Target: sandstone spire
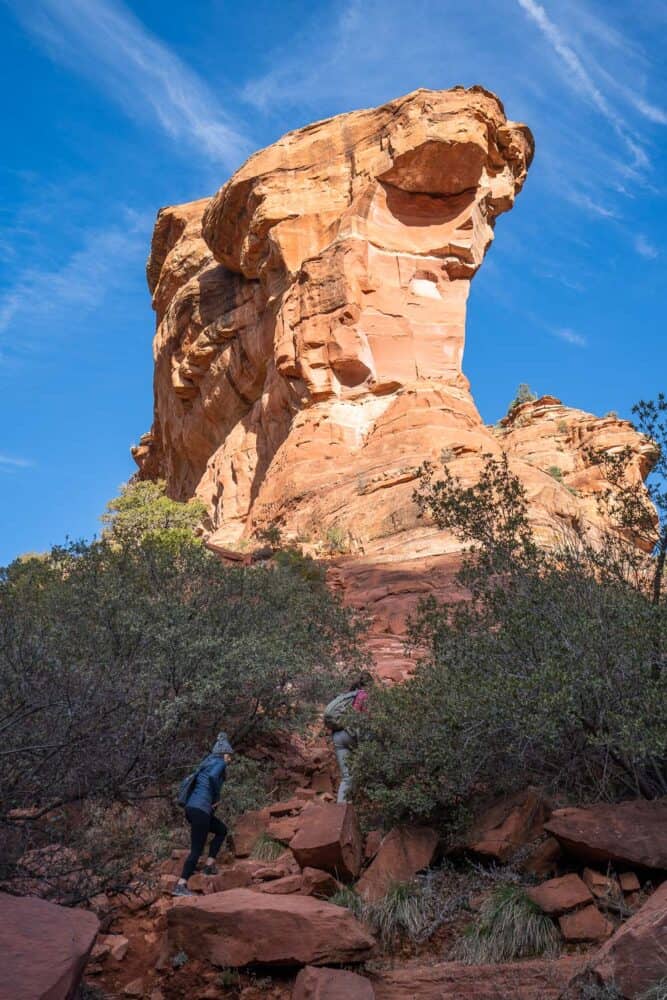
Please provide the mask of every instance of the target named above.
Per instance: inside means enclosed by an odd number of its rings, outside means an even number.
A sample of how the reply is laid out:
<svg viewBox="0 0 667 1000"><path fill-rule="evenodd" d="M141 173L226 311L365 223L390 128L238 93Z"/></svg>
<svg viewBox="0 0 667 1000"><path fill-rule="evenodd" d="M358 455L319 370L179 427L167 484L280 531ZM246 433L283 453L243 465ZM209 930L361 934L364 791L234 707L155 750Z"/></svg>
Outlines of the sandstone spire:
<svg viewBox="0 0 667 1000"><path fill-rule="evenodd" d="M251 157L213 197L159 212L147 273L156 313L154 426L134 451L141 477L164 477L174 498L201 497L209 506L212 541L228 546L276 522L286 536L321 544L333 532L351 554L339 571L348 599L375 611L380 644L400 637L407 609L425 591L445 592L451 579L454 540L418 521L411 497L418 465L445 453L462 477L474 478L483 454L507 451L529 491L536 528L547 536L560 523L575 524L595 514L596 474L587 468L584 446L594 444L602 422L551 399L523 409L521 422L498 433L483 425L462 372L466 305L471 280L491 243L496 216L510 209L525 180L534 150L529 128L507 120L499 98L479 87L441 91L419 90L376 109L351 112L299 129ZM628 425L613 419L604 423L603 439L612 446L638 440ZM560 480L548 475L550 466L563 467Z"/></svg>

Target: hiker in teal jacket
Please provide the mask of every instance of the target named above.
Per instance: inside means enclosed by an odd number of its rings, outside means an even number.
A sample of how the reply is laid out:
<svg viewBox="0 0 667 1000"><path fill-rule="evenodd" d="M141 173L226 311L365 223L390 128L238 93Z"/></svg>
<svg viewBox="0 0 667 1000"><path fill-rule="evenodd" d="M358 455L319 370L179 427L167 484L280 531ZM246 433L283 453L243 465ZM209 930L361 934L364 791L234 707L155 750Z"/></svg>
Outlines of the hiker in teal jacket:
<svg viewBox="0 0 667 1000"><path fill-rule="evenodd" d="M193 787L187 799L185 814L191 830L191 849L183 867L181 876L172 893L177 896L192 895L186 884L193 873L205 846L209 832L214 835L210 845L208 857L204 869L205 874L215 874L215 860L227 835L227 826L213 814L225 779L226 767L233 749L225 733L220 732L210 754L202 761L197 770Z"/></svg>

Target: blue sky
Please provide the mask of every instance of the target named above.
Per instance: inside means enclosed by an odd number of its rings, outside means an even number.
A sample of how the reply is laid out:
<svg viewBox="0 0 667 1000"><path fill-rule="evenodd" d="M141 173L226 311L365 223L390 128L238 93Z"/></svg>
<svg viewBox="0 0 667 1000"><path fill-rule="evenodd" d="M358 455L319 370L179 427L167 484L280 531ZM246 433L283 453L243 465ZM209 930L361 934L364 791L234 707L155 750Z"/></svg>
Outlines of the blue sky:
<svg viewBox="0 0 667 1000"><path fill-rule="evenodd" d="M0 563L63 540L95 534L103 504L134 471L128 449L151 424L153 315L143 273L156 209L214 192L249 153L293 128L339 112L381 103L420 86L436 88L479 83L499 94L510 117L528 122L536 137L537 157L515 209L497 224L496 241L472 286L464 367L483 417L490 422L502 415L519 381L593 412L628 415L633 401L667 389L665 351L667 112L667 3L663 1L493 0L464 5L455 0L255 1L250 7L225 0L134 0L0 0L2 155L0 218Z"/></svg>

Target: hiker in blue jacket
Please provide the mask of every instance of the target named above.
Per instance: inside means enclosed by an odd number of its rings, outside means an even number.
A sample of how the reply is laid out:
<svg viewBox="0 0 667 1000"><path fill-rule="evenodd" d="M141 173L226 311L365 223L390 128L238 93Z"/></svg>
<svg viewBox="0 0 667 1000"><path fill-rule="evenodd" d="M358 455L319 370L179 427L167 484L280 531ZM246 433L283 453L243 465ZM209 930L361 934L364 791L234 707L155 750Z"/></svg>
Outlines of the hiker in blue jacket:
<svg viewBox="0 0 667 1000"><path fill-rule="evenodd" d="M188 880L193 873L205 846L209 832L213 835L204 869L205 874L216 874L215 861L227 835L227 827L214 813L215 806L219 800L221 787L224 782L226 767L231 755L234 751L225 733L220 732L210 754L202 761L195 774L194 782L185 806L185 814L191 830L191 849L183 867L181 876L172 893L176 896L193 895L187 885Z"/></svg>

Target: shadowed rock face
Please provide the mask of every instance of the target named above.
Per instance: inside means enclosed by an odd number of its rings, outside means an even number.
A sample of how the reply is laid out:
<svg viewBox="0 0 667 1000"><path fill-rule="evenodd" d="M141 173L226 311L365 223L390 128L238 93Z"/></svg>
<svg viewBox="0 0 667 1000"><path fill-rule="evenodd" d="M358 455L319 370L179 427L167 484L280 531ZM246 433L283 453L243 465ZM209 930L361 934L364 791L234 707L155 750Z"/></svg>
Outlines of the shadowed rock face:
<svg viewBox="0 0 667 1000"><path fill-rule="evenodd" d="M446 452L458 475L474 479L484 454L507 451L530 494L538 531L548 537L561 524L595 518L595 503L580 499L546 471L552 464L577 477L576 490L591 497L600 487L584 461L584 446L595 446L600 421L548 399L522 412L522 424L496 433L482 424L461 369L469 285L491 242L496 216L512 207L534 154L529 128L506 120L500 100L480 87L442 91L420 90L376 109L349 113L297 130L251 157L213 197L159 212L147 272L156 312L154 425L133 452L143 478L166 477L170 494L183 500L198 494L209 506L212 542L228 546L275 522L286 536L321 542L333 530L351 554L333 576L351 601L376 612L376 653L394 658L406 615L419 593L448 594L456 561L455 540L417 520L411 497L419 464ZM629 425L614 419L604 426L605 448L639 443ZM534 444L550 434L564 461L542 463L546 448ZM556 427L578 427L566 440Z"/></svg>

